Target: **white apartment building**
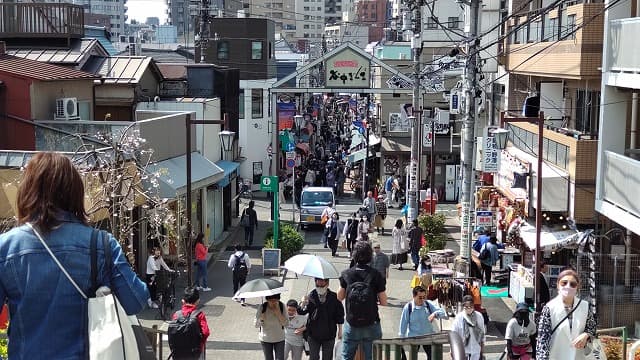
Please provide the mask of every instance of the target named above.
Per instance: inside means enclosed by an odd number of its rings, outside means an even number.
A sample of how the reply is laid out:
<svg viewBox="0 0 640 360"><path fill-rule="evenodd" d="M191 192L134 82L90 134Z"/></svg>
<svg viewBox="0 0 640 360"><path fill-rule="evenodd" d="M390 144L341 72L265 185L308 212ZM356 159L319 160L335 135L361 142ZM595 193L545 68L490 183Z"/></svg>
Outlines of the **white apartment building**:
<svg viewBox="0 0 640 360"><path fill-rule="evenodd" d="M355 25L351 23L340 23L342 24L330 25L325 26L325 38L328 52L346 42L350 42L358 47L364 49L368 43L368 27L364 26Z"/></svg>
<svg viewBox="0 0 640 360"><path fill-rule="evenodd" d="M640 11L631 0L624 0L614 7L609 8L605 13L603 47L600 115L595 204L596 211L627 230L627 251L640 248L640 164L640 152L638 148L638 136L640 80L640 49L636 35L640 32ZM606 9L613 1L607 0L604 5Z"/></svg>

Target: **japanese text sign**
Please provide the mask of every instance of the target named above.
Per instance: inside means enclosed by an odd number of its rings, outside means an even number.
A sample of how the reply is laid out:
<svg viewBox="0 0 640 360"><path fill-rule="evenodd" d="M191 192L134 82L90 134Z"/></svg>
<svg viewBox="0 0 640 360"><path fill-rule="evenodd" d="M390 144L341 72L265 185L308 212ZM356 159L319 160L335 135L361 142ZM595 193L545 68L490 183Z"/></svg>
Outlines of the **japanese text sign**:
<svg viewBox="0 0 640 360"><path fill-rule="evenodd" d="M326 87L351 88L370 88L370 64L369 60L351 49L347 48L333 56L326 61Z"/></svg>
<svg viewBox="0 0 640 360"><path fill-rule="evenodd" d="M499 155L500 151L497 147L497 144L493 136L487 136L483 138L482 166L482 172L494 173L498 172L499 166Z"/></svg>

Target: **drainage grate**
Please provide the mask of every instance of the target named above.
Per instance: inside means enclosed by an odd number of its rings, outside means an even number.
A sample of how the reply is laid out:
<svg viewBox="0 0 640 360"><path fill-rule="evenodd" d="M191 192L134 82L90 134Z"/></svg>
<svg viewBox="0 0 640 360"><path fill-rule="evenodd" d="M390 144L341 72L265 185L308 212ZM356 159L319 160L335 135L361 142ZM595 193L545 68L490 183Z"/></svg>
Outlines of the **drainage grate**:
<svg viewBox="0 0 640 360"><path fill-rule="evenodd" d="M204 305L201 310L202 310L207 317L207 318L212 317L218 317L222 315L225 309L225 305Z"/></svg>

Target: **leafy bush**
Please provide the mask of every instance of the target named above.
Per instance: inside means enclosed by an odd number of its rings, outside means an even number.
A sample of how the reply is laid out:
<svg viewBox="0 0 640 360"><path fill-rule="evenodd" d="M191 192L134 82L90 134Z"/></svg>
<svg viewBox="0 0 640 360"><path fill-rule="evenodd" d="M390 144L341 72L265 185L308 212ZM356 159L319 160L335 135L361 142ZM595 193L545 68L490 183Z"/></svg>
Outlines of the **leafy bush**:
<svg viewBox="0 0 640 360"><path fill-rule="evenodd" d="M445 225L446 219L445 215L436 213L438 214L425 214L418 217L418 224L423 229L425 238L427 244L420 253L436 250L441 250L445 248L447 239Z"/></svg>
<svg viewBox="0 0 640 360"><path fill-rule="evenodd" d="M300 252L304 246L304 239L300 233L299 234L293 225L285 223L280 223L279 229L278 248L281 249L281 263ZM271 227L266 233L264 245L265 248L274 248L273 239L273 230Z"/></svg>

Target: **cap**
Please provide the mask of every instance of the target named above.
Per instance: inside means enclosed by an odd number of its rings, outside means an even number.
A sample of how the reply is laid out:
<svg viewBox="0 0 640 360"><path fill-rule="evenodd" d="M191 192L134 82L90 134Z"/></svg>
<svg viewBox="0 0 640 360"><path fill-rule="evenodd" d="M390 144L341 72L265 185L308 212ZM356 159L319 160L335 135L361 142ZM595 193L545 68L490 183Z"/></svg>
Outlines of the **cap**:
<svg viewBox="0 0 640 360"><path fill-rule="evenodd" d="M515 309L514 314L518 312L523 311L530 312L529 307L526 303L518 303L516 306L516 311Z"/></svg>
<svg viewBox="0 0 640 360"><path fill-rule="evenodd" d="M382 195L378 195L378 199L382 199L385 197Z"/></svg>

